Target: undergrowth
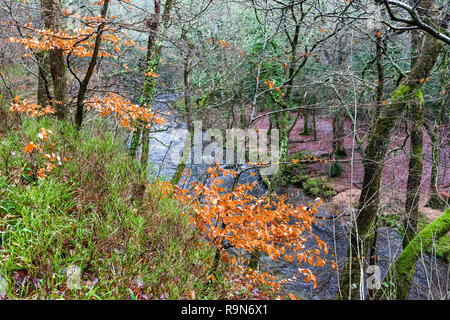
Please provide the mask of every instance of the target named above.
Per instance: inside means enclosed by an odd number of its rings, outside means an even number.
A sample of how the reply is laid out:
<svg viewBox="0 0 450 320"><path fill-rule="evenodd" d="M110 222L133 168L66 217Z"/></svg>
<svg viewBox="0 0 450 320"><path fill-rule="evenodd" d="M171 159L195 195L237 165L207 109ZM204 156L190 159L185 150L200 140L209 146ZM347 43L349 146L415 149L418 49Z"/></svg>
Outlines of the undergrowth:
<svg viewBox="0 0 450 320"><path fill-rule="evenodd" d="M26 119L22 125L1 132L0 141L0 295L8 299L195 299L247 298L250 291L237 287L227 264L222 264L211 281L210 272L215 252L200 240L197 233L189 225L181 207L176 200L163 194L157 184L151 184L145 179L146 173L128 157L124 149L124 143L96 125L78 132L69 124L47 119ZM30 175L30 167L38 161L39 154L24 153L24 147L31 141L36 141L41 126L53 131L52 140L55 150L68 161L57 167L44 180ZM76 286L70 284L68 274L74 270L80 270L80 279Z"/></svg>

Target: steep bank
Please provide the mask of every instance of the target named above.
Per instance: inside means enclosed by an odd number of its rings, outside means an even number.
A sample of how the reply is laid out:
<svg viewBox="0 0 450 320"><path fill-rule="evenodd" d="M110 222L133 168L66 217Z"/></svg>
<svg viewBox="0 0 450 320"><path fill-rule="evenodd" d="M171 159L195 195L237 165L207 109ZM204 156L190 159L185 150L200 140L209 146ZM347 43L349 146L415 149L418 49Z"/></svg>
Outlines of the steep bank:
<svg viewBox="0 0 450 320"><path fill-rule="evenodd" d="M163 193L159 184L148 184L135 163L127 156L121 140L109 133L103 122L97 122L77 132L71 124L57 122L47 119L31 119L3 130L0 140L0 297L6 299L195 299L248 298L252 296L247 290L235 287L232 275L223 264L216 275L217 281L211 283L207 281L215 253L200 241L182 213L183 209L175 200ZM45 149L45 153L53 142L52 151L62 160L43 180L35 174L48 160L36 149L31 152L24 152L24 148L31 141L38 143L41 128L49 129ZM71 274L77 274L74 279Z"/></svg>

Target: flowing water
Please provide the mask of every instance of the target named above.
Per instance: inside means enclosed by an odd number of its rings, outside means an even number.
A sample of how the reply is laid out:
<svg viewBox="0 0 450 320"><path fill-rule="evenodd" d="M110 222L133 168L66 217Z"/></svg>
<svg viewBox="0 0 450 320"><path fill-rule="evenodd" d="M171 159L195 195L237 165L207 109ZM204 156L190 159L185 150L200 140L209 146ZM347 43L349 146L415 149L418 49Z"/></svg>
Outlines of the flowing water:
<svg viewBox="0 0 450 320"><path fill-rule="evenodd" d="M449 264L434 256L424 253L417 263L413 286L410 295L410 299L448 299L449 282L448 284ZM167 119L166 130L155 132L150 135L150 150L149 157L150 175L169 180L176 171L178 165L171 160L171 155L174 145L183 145L183 139L174 142L174 131L181 128L186 130L186 125L181 121L172 110L173 116ZM348 246L349 223L343 218L335 218L333 214L319 207L319 216L327 218L320 224L313 225L313 233L328 245L329 249L327 260L335 260L341 270L346 257ZM287 292L292 292L307 299L334 299L339 291L337 271L332 269L330 262L324 267L309 267L317 278L317 287L313 288L312 283L306 283L300 279L295 283L291 282L285 285L283 289ZM377 243L380 270L382 278L390 266L402 250L401 238L397 232L390 228L380 228ZM290 263L282 260L272 261L266 255L261 258L261 267L271 270L276 274L284 278L290 279L297 274L298 262ZM256 195L260 196L266 193L267 188L256 170L254 176L247 171L240 178L239 183L257 182ZM291 186L277 192L288 194L291 202L295 204L304 204L311 200L298 189ZM153 106L158 111L165 113L170 109L170 105L178 98L177 94L157 97ZM191 180L204 179L206 170L209 166L204 162L200 165L187 165L187 169L192 169ZM225 178L223 186L229 190L233 182L231 178ZM317 242L311 241L306 245L314 246Z"/></svg>

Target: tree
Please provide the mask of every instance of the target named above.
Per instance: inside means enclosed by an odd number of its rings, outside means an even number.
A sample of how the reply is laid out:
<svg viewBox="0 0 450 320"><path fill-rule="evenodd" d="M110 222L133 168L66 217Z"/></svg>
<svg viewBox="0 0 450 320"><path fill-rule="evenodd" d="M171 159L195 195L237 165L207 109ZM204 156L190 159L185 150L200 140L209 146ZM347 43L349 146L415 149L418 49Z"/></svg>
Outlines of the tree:
<svg viewBox="0 0 450 320"><path fill-rule="evenodd" d="M290 262L297 261L299 265L324 266L327 261L319 255L329 252L326 244L311 232L312 225L317 222L317 208L321 202L309 203L308 207L289 204L284 197L265 196L257 198L249 193L255 187L254 183L242 184L238 182L241 175L244 171L236 172L232 170L226 170L217 166L213 166L208 169L209 180L205 183L199 182L193 183L189 189L175 186L174 191L178 199L191 211L189 215L193 225L199 232L216 250L213 272L215 271L221 258L229 262L236 263L236 257L231 258L226 249L233 248L238 251L252 252L264 252L274 261L281 259ZM263 284L271 286L275 292L279 291L281 282L268 272L264 272L258 275L249 260L243 270L249 277L258 277ZM298 267L298 273L308 282L312 282L316 288L316 278L309 269ZM223 179L228 176L232 177L234 182L231 190L226 190L222 184ZM305 249L305 244L309 239L314 240L317 245L310 249ZM257 168L253 166L245 171Z"/></svg>
<svg viewBox="0 0 450 320"><path fill-rule="evenodd" d="M365 150L363 187L359 201L359 211L351 233L351 240L346 263L344 267L340 283L342 296L337 297L343 299L354 299L359 291L352 287L359 284L362 269L365 263L368 249L373 240L374 234L374 224L378 211L382 166L387 153L390 139L395 125L400 116L404 113L406 105L411 102L421 98L421 87L423 82L428 76L443 48L442 42L426 34L422 53L408 75L394 91L387 105L382 109L372 132L369 137L367 146Z"/></svg>
<svg viewBox="0 0 450 320"><path fill-rule="evenodd" d="M68 94L66 70L63 53L63 50L59 48L53 48L48 51L49 68L53 84L56 108L56 114L58 118L62 120L67 118L68 114ZM42 14L44 25L47 30L56 31L60 30L62 28L60 18L62 12L59 0L41 0ZM40 81L45 81L45 69L41 67L45 64L42 53L39 54L43 58L38 60L39 66ZM42 101L42 92L39 99Z"/></svg>
<svg viewBox="0 0 450 320"><path fill-rule="evenodd" d="M450 103L450 90L449 73L450 59L448 55L449 53L447 50L443 59L444 60L440 80L440 92L441 98L438 107L437 113L434 120L430 126L426 121L425 123L428 133L431 138L432 146L432 150L431 159L432 163L430 185L430 196L426 206L436 209L442 208L445 204L445 201L439 193L438 187L440 156L442 139L441 138L442 134L441 133L442 128Z"/></svg>
<svg viewBox="0 0 450 320"><path fill-rule="evenodd" d="M83 120L84 100L90 80L96 66L102 40L102 35L105 25L106 17L110 0L102 0L98 2L103 4L101 12L100 20L96 32L95 43L90 61L86 72L83 79L80 83L80 85L77 96L76 112L75 117L75 122L77 127L80 128L82 124Z"/></svg>
<svg viewBox="0 0 450 320"><path fill-rule="evenodd" d="M153 101L157 74L156 73L160 62L161 56L162 45L158 43L160 35L165 32L168 26L170 15L173 5L173 0L167 0L161 18L161 4L160 0L154 0L155 13L150 19L148 24L150 29L148 35L146 60L147 66L145 79L140 102L142 106L150 108ZM148 128L142 128L142 126L138 126L132 137L129 154L133 157L136 155L136 151L141 137L142 135L142 147L141 162L146 169L147 165L149 148L149 132ZM162 21L162 30L160 30L160 25Z"/></svg>
<svg viewBox="0 0 450 320"><path fill-rule="evenodd" d="M377 299L407 300L409 296L417 261L421 255L439 239L450 231L450 209L446 209L444 213L426 227L409 242L400 255L391 266L382 282L382 287L381 292L377 292Z"/></svg>

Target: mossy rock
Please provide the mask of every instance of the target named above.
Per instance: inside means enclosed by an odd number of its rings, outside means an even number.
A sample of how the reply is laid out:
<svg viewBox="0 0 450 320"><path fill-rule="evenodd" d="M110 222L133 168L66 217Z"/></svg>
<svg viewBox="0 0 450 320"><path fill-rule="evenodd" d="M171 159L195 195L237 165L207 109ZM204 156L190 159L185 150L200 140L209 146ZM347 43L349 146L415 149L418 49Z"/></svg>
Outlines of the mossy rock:
<svg viewBox="0 0 450 320"><path fill-rule="evenodd" d="M309 178L309 176L303 173L298 173L300 174L294 175L292 176L290 181L292 184L302 186L304 182L308 180Z"/></svg>
<svg viewBox="0 0 450 320"><path fill-rule="evenodd" d="M317 178L309 179L311 178L305 179L302 185L304 192L312 196L324 198L328 198L332 197L336 195L336 193L326 179L322 178Z"/></svg>

